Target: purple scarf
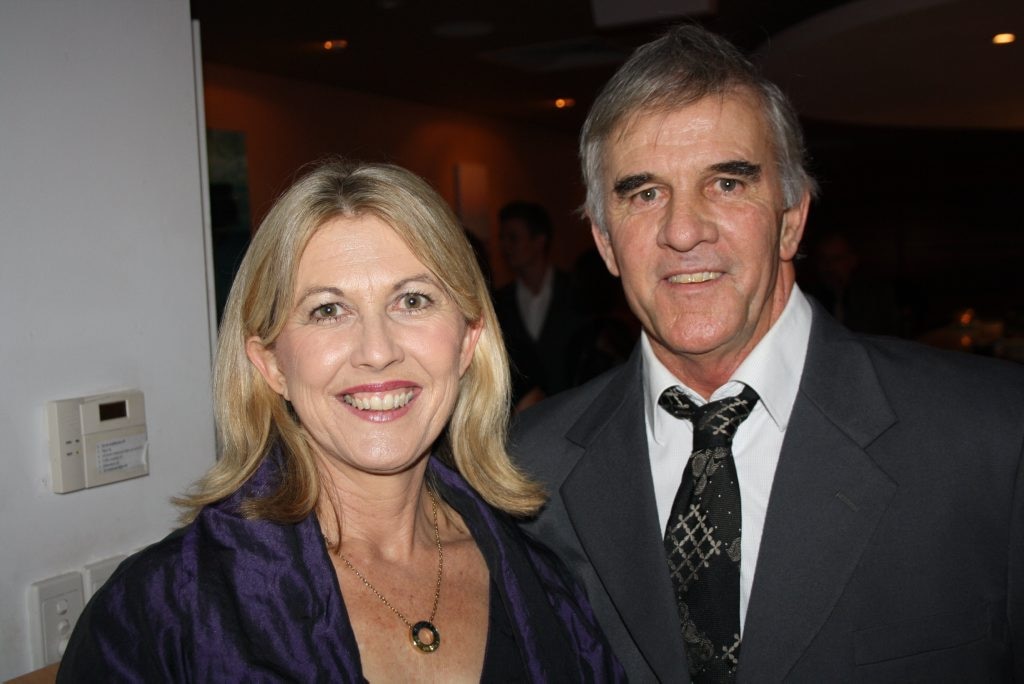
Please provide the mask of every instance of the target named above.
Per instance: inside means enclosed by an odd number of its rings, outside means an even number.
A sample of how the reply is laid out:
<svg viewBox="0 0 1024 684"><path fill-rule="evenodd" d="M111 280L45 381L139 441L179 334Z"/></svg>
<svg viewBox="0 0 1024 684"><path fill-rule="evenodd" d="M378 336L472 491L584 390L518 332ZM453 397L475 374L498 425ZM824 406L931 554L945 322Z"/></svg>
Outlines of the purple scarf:
<svg viewBox="0 0 1024 684"><path fill-rule="evenodd" d="M61 665L58 681L133 681L364 682L355 637L317 519L313 514L295 525L248 520L236 513L242 498L264 495L275 487L279 455L275 451L237 494L200 512L194 522L125 561L90 602L77 625ZM581 590L550 552L524 537L510 518L488 506L455 471L431 457L429 471L443 499L461 515L482 552L507 614L528 677L532 682L625 681L622 671L605 641Z"/></svg>

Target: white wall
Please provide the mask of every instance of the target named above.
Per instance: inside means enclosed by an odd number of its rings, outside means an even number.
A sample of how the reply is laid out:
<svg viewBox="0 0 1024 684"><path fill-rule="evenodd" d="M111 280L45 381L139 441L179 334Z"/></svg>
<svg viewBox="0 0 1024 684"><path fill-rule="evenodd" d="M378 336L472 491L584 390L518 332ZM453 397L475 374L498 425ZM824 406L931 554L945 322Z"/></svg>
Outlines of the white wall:
<svg viewBox="0 0 1024 684"><path fill-rule="evenodd" d="M0 431L0 681L31 670L27 598L29 584L153 542L171 530L176 512L167 500L199 476L214 460L214 434L211 414L209 330L197 116L188 0L0 0ZM135 387L145 392L150 444L150 475L142 478L65 495L51 493L45 418L47 400Z"/></svg>

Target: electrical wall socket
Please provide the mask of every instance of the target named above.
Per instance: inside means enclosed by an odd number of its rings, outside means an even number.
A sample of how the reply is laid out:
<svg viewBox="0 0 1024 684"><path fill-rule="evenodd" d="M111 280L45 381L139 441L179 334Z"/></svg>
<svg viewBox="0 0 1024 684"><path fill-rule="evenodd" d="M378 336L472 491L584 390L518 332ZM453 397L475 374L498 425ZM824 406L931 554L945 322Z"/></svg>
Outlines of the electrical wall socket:
<svg viewBox="0 0 1024 684"><path fill-rule="evenodd" d="M59 661L66 647L72 631L84 608L84 597L82 575L77 572L70 572L56 577L34 583L30 586L29 599L30 627L33 657L33 666L37 669Z"/></svg>
<svg viewBox="0 0 1024 684"><path fill-rule="evenodd" d="M87 602L113 573L121 562L127 557L123 555L119 555L110 558L86 565L83 570L85 590L85 598Z"/></svg>

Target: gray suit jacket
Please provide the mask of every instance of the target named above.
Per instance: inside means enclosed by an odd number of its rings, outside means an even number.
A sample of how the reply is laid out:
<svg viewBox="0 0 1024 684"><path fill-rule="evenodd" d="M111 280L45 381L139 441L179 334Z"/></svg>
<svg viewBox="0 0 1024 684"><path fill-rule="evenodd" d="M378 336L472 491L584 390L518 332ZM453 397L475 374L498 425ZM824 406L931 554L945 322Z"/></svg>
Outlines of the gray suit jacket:
<svg viewBox="0 0 1024 684"><path fill-rule="evenodd" d="M774 479L746 622L738 676L740 682L804 681L809 682L1024 681L1024 368L893 340L852 335L816 306L804 373ZM524 413L513 431L512 448L522 466L547 485L552 499L526 531L553 547L584 582L598 618L633 682L685 682L689 680L676 608L664 556L646 444L640 354L635 352L627 364Z"/></svg>

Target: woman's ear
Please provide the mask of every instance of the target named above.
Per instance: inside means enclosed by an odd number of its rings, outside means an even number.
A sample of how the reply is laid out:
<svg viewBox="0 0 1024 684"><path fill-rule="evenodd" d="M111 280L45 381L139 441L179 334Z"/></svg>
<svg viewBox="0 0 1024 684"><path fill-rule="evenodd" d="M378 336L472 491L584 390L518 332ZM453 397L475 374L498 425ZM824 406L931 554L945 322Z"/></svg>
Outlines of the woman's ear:
<svg viewBox="0 0 1024 684"><path fill-rule="evenodd" d="M246 353L250 361L260 373L271 388L286 400L290 400L288 394L287 381L278 364L275 352L272 348L268 348L256 335L246 340Z"/></svg>
<svg viewBox="0 0 1024 684"><path fill-rule="evenodd" d="M465 374L471 363L474 356L476 346L484 327L484 320L482 315L478 320L468 323L465 331L460 354L460 377Z"/></svg>

